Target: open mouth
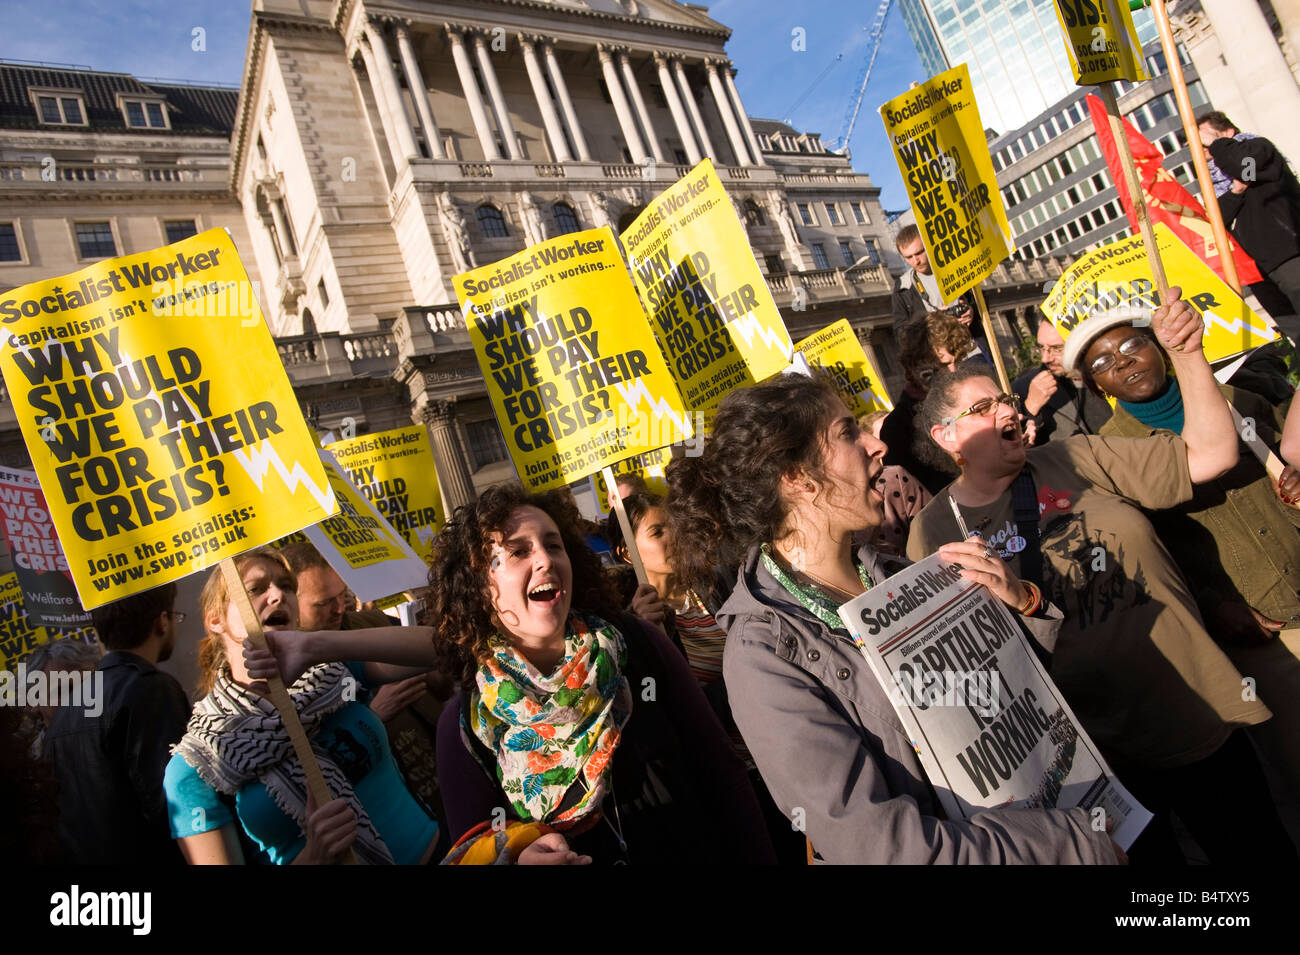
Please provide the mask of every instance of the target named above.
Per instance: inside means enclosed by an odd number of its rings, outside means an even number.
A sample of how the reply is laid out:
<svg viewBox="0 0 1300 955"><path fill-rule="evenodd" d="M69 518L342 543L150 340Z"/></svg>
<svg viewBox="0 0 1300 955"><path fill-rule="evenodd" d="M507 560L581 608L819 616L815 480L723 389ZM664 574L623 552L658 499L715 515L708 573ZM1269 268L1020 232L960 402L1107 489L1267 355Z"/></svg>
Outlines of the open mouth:
<svg viewBox="0 0 1300 955"><path fill-rule="evenodd" d="M1126 384L1133 384L1146 374L1146 370L1141 370L1135 372L1126 379Z"/></svg>
<svg viewBox="0 0 1300 955"><path fill-rule="evenodd" d="M1017 443L1021 443L1021 433L1018 425L1014 422L1009 422L1000 429L1000 436L1005 440L1012 441Z"/></svg>
<svg viewBox="0 0 1300 955"><path fill-rule="evenodd" d="M549 604L558 599L560 592L558 588L553 584L541 584L528 592L528 600Z"/></svg>
<svg viewBox="0 0 1300 955"><path fill-rule="evenodd" d="M290 623L290 616L286 610L282 609L277 609L273 611L262 620L262 624L264 628L275 627L287 627Z"/></svg>

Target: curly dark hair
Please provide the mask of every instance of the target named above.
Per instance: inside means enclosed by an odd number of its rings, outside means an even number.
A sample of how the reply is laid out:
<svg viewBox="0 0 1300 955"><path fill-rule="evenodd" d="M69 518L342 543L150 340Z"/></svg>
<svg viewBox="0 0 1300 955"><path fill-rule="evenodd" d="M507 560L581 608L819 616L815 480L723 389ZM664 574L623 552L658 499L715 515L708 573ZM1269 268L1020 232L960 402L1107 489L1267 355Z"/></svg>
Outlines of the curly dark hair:
<svg viewBox="0 0 1300 955"><path fill-rule="evenodd" d="M647 512L653 508L663 507L663 497L652 492L630 494L622 500L634 535L636 534ZM603 536L615 553L625 544L622 528L616 514L612 510L603 527Z"/></svg>
<svg viewBox="0 0 1300 955"><path fill-rule="evenodd" d="M930 434L931 429L958 410L954 403L955 388L962 382L976 378L985 378L991 381L1001 390L994 373L987 365L980 363L960 364L954 372L942 371L933 379L926 397L919 407L913 423L918 436L913 448L925 463L950 471L954 469L954 459L943 449L936 444Z"/></svg>
<svg viewBox="0 0 1300 955"><path fill-rule="evenodd" d="M702 456L676 458L665 468L669 491L666 503L671 531L669 559L683 586L700 589L711 586L714 566L736 568L752 545L771 540L780 532L790 509L780 493L781 478L800 468L821 484L826 478L821 464L825 451L824 434L838 396L827 377L789 374L729 394L720 404Z"/></svg>
<svg viewBox="0 0 1300 955"><path fill-rule="evenodd" d="M614 622L621 612L616 592L602 570L600 560L584 540L583 521L571 494L564 490L531 495L518 485L498 485L485 490L475 503L459 506L435 539L429 573L430 592L420 623L434 628L438 669L457 677L464 688L473 687L475 670L489 656L489 637L503 629L492 605L488 574L491 556L491 534L505 529L512 513L520 507L536 507L556 523L573 570L573 596L570 608L593 612Z"/></svg>

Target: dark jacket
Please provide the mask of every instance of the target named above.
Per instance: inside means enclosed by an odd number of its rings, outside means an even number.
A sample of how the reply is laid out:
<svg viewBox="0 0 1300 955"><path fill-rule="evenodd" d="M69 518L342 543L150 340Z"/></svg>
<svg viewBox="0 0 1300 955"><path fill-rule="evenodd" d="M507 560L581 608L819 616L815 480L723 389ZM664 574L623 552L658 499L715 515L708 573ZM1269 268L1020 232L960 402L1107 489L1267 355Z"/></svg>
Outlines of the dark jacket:
<svg viewBox="0 0 1300 955"><path fill-rule="evenodd" d="M810 841L823 861L851 864L1114 863L1107 835L1092 830L1086 810L991 810L965 821L945 820L908 737L879 681L846 632L834 632L804 609L760 563L757 546L748 554L736 588L718 616L729 631L723 669L737 723L777 805L793 818L803 818ZM868 546L858 552L873 580L883 581L907 562L882 558ZM1060 625L1059 610L1052 618L1029 622L1036 640L1050 649Z"/></svg>
<svg viewBox="0 0 1300 955"><path fill-rule="evenodd" d="M928 301L914 269L908 269L897 278L891 297L891 305L894 332L896 339L904 325L923 318L928 312L945 310L937 304ZM964 305L975 317L970 326L972 338L984 339L984 331L978 316L972 290L966 290L947 310L954 312Z"/></svg>
<svg viewBox="0 0 1300 955"><path fill-rule="evenodd" d="M1285 262L1300 255L1300 185L1285 158L1268 139L1260 137L1241 141L1226 136L1215 141L1209 148L1216 165L1226 174L1247 184L1245 192L1240 194L1226 193L1219 200L1223 218L1243 248L1264 272L1271 272Z"/></svg>
<svg viewBox="0 0 1300 955"><path fill-rule="evenodd" d="M612 786L602 806L602 816L593 827L568 838L571 848L598 863L627 862L672 864L775 863L775 858L757 800L744 768L684 660L659 633L625 614L617 623L628 645L628 677L634 698L633 711L612 759ZM502 806L512 819L513 811L495 776L489 777L468 747L483 744L466 740L460 724L468 702L462 692L450 701L439 720L437 755L443 799L452 842L476 825L492 818L495 809ZM628 852L620 850L614 828L620 827Z"/></svg>
<svg viewBox="0 0 1300 955"><path fill-rule="evenodd" d="M183 863L170 832L163 789L163 778L170 747L183 737L192 708L180 684L172 677L129 651L107 652L96 668L96 677L102 676L102 713L90 717L82 707L59 706L46 737L45 750L59 782L60 832L68 863L80 865L158 865Z"/></svg>
<svg viewBox="0 0 1300 955"><path fill-rule="evenodd" d="M1080 434L1096 434L1102 425L1109 420L1112 412L1107 402L1084 387L1078 386L1068 377L1056 376L1057 389L1033 419L1036 424L1035 446L1040 446L1052 439L1058 439ZM1028 399L1029 385L1041 371L1050 370L1043 364L1026 372L1012 382L1012 391L1024 401Z"/></svg>

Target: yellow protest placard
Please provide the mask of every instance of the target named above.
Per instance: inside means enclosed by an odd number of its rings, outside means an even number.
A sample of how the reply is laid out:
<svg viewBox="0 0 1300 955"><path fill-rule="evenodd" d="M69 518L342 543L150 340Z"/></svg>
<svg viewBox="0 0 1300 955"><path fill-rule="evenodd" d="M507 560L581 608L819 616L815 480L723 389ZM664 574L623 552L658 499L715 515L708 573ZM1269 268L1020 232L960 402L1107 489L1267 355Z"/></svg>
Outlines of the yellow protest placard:
<svg viewBox="0 0 1300 955"><path fill-rule="evenodd" d="M23 286L0 296L0 315L6 347L0 353L4 380L84 607L88 609L182 577L330 515L335 505L312 438L231 240L224 230L214 229L162 248L103 261L69 275Z"/></svg>
<svg viewBox="0 0 1300 955"><path fill-rule="evenodd" d="M426 428L421 424L360 436L328 445L327 450L332 453L349 480L382 517L403 537L410 548L423 561L431 555L433 539L444 523L445 518L432 450ZM402 588L394 588L385 592L391 594Z"/></svg>
<svg viewBox="0 0 1300 955"><path fill-rule="evenodd" d="M71 629L44 628L26 612L21 585L15 573L0 575L0 670L7 670L43 645L60 638L71 638L93 643L96 639L94 627L88 626Z"/></svg>
<svg viewBox="0 0 1300 955"><path fill-rule="evenodd" d="M615 461L677 442L692 433L691 423L650 329L609 227L570 234L542 242L502 261L456 276L454 282L487 389L517 472L527 488L537 491L573 482Z"/></svg>
<svg viewBox="0 0 1300 955"><path fill-rule="evenodd" d="M330 452L321 450L320 455L339 505L339 513L303 530L305 536L362 602L371 602L427 584L427 567L403 537L397 533L371 502L348 478Z"/></svg>
<svg viewBox="0 0 1300 955"><path fill-rule="evenodd" d="M1103 245L1074 262L1053 286L1041 307L1064 338L1091 313L1113 307L1128 305L1154 308L1158 305L1153 275L1140 235ZM1183 299L1200 313L1207 325L1203 345L1207 359L1212 362L1237 355L1277 339L1281 334L1255 312L1165 224L1155 225L1156 240L1170 285L1181 287Z"/></svg>
<svg viewBox="0 0 1300 955"><path fill-rule="evenodd" d="M841 319L797 343L796 350L804 355L810 365L824 368L830 375L837 391L852 414L857 417L879 410L892 410L892 405L880 379L870 362L848 319Z"/></svg>
<svg viewBox="0 0 1300 955"><path fill-rule="evenodd" d="M1065 43L1076 85L1096 85L1119 80L1140 81L1148 78L1130 9L1126 0L1056 0L1056 14L1065 36Z"/></svg>
<svg viewBox="0 0 1300 955"><path fill-rule="evenodd" d="M621 236L636 285L653 330L688 409L705 413L706 428L718 403L730 390L765 379L789 366L792 352L791 340L750 247L742 224L709 159L704 160L682 179L653 199Z"/></svg>
<svg viewBox="0 0 1300 955"><path fill-rule="evenodd" d="M941 296L949 304L992 272L1014 246L966 65L961 63L882 105L880 111Z"/></svg>
<svg viewBox="0 0 1300 955"><path fill-rule="evenodd" d="M616 479L622 474L637 474L644 480L648 491L666 499L668 490L665 477L665 469L672 456L671 448L663 448L614 463L611 467ZM603 472L594 473L591 478L594 496L601 515L606 517L610 512L607 484Z"/></svg>

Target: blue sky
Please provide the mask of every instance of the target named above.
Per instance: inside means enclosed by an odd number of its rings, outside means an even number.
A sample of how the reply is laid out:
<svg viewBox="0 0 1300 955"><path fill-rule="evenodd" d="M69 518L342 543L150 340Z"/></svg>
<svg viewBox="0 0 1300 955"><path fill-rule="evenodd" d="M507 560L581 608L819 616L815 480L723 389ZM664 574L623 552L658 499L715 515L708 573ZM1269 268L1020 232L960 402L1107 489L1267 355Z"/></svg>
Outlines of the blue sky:
<svg viewBox="0 0 1300 955"><path fill-rule="evenodd" d="M67 63L147 77L238 84L241 78L249 24L249 4L235 0L98 0L6 0L0 58ZM867 53L867 33L879 4L872 0L805 0L801 5L784 0L720 0L710 5L710 15L734 31L726 49L738 69L737 84L750 116L790 121L798 129L820 132L829 144L837 140L856 92L856 82ZM868 86L852 143L853 167L868 174L883 189L882 200L887 209L905 208L905 195L876 108L925 76L895 2L887 21L885 37ZM805 51L792 49L793 30L803 29ZM195 50L194 29L203 29L202 50ZM817 80L816 85L796 110L791 108Z"/></svg>

